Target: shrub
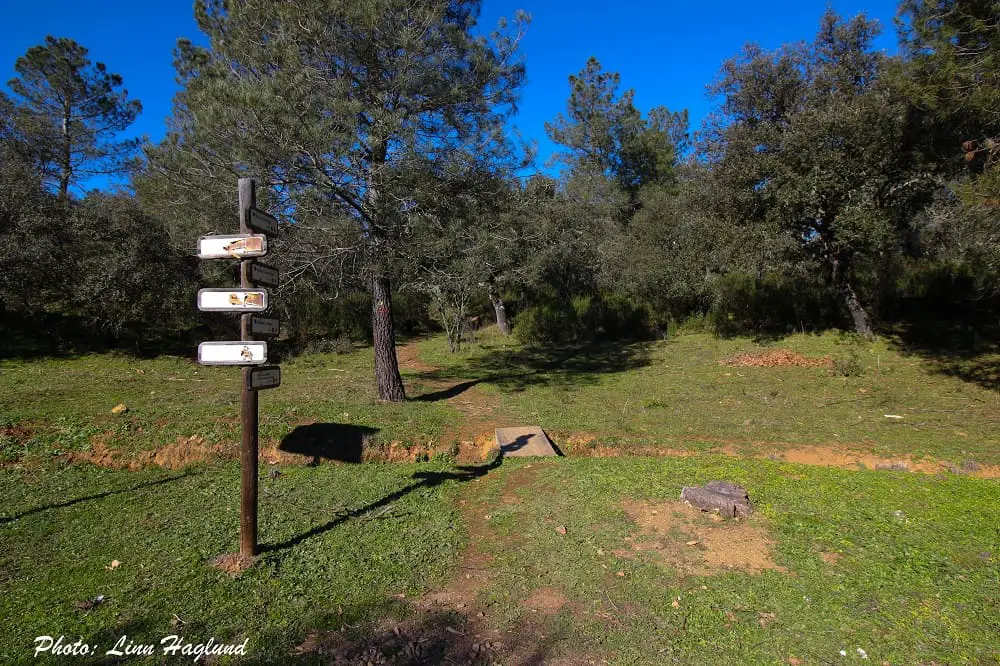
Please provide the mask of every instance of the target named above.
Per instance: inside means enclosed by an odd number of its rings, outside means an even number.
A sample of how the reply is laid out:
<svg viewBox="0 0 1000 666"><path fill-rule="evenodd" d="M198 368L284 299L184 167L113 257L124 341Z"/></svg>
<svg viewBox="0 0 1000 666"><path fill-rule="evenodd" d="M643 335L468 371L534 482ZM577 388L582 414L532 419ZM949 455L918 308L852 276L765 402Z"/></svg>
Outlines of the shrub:
<svg viewBox="0 0 1000 666"><path fill-rule="evenodd" d="M865 366L860 354L855 348L845 355L837 356L832 359L832 372L835 376L848 377L855 377L862 376L865 371Z"/></svg>
<svg viewBox="0 0 1000 666"><path fill-rule="evenodd" d="M832 289L820 281L802 276L787 276L777 273L757 277L743 273L729 273L715 281L713 299L709 315L713 327L719 335L732 336L743 334L786 334L796 330L814 330L832 327L844 323L840 300Z"/></svg>
<svg viewBox="0 0 1000 666"><path fill-rule="evenodd" d="M645 307L621 296L614 295L604 296L578 295L565 300L547 299L541 303L522 310L514 319L514 333L522 342L560 344L593 342L599 340L645 339L651 336L648 311Z"/></svg>

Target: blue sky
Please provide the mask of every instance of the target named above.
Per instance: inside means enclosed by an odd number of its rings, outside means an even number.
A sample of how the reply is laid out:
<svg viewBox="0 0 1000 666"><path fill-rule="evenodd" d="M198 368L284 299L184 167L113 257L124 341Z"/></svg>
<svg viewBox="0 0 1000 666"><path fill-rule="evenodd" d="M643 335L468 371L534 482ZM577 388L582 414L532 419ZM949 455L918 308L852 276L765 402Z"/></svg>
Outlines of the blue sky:
<svg viewBox="0 0 1000 666"><path fill-rule="evenodd" d="M511 16L519 8L532 14L532 24L522 44L530 79L523 91L516 124L525 138L538 140L541 163L554 149L544 136L544 123L563 110L569 93L568 76L580 70L590 56L597 56L605 69L621 73L622 88L634 88L636 105L643 110L662 104L673 110L688 108L695 128L714 105L706 96L706 87L717 76L721 63L750 41L772 49L787 41L808 40L815 34L821 14L829 7L846 17L863 12L881 21L884 29L876 47L895 53L895 0L778 0L691 2L677 0L611 3L594 0L485 0L481 21L483 28L492 28L500 16ZM42 42L47 34L73 38L90 50L91 60L104 62L111 70L121 74L132 97L142 100L144 111L133 127L133 133L156 141L164 135L164 118L169 115L176 87L171 53L179 36L199 40L190 0L35 0L0 0L0 13L5 19L4 39L0 41L0 81L4 83L14 76L13 62L31 46Z"/></svg>

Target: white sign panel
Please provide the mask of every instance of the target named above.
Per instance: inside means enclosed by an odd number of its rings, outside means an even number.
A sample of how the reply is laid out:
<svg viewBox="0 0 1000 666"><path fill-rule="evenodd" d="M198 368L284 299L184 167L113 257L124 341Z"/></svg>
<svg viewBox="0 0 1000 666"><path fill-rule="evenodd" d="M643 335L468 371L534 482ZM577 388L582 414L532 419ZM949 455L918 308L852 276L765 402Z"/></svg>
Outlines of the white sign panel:
<svg viewBox="0 0 1000 666"><path fill-rule="evenodd" d="M260 289L238 289L213 288L199 290L197 300L198 309L202 311L241 312L260 312L266 310L268 306L268 295L266 290Z"/></svg>
<svg viewBox="0 0 1000 666"><path fill-rule="evenodd" d="M249 372L247 389L252 390L257 390L278 387L281 381L281 371L279 366L267 366L254 368Z"/></svg>
<svg viewBox="0 0 1000 666"><path fill-rule="evenodd" d="M267 265L254 262L249 265L249 277L252 282L258 285L273 287L277 287L279 283L279 273L277 269Z"/></svg>
<svg viewBox="0 0 1000 666"><path fill-rule="evenodd" d="M280 324L279 320L275 319L256 317L251 317L251 332L253 335L276 336L279 334Z"/></svg>
<svg viewBox="0 0 1000 666"><path fill-rule="evenodd" d="M266 255L267 251L267 238L263 235L256 235L242 234L240 235L218 235L204 236L199 239L199 245L198 258L205 259L233 258L238 259L258 257Z"/></svg>
<svg viewBox="0 0 1000 666"><path fill-rule="evenodd" d="M262 341L222 341L218 342L202 342L198 348L198 363L205 365L259 365L265 363L267 359L267 343Z"/></svg>
<svg viewBox="0 0 1000 666"><path fill-rule="evenodd" d="M262 233L274 235L278 230L278 222L276 218L256 208L250 208L247 220L247 225L251 228Z"/></svg>

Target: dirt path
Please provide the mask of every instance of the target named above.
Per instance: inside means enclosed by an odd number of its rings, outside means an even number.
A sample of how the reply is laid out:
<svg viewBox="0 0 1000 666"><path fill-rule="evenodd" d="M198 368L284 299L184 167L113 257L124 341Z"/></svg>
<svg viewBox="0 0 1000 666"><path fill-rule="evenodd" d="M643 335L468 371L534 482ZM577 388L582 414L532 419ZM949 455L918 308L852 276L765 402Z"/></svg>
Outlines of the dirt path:
<svg viewBox="0 0 1000 666"><path fill-rule="evenodd" d="M551 587L538 587L525 597L513 601L522 616L511 623L508 609L489 594L493 579L494 553L516 548L517 536L501 536L491 526L491 505L485 498L491 474L464 485L457 507L468 532L468 544L459 556L453 574L437 587L418 597L394 596L393 602L406 607L403 620L390 618L354 628L347 624L339 630L313 631L295 651L298 656L325 658L332 663L368 663L400 666L422 663L532 666L543 663L561 666L578 666L608 663L567 642L553 623L554 616L562 610L577 612L562 591ZM533 486L544 462L513 470L503 479L502 503L516 502L516 491Z"/></svg>
<svg viewBox="0 0 1000 666"><path fill-rule="evenodd" d="M427 389L420 395L441 394L441 398L463 415L462 421L448 428L442 437L442 442L457 442L459 446L459 462L484 461L495 444L495 429L513 423L503 411L498 397L467 381L423 376L418 379ZM428 364L419 357L418 341L408 343L397 348L397 358L401 369L428 375L438 372L442 369Z"/></svg>

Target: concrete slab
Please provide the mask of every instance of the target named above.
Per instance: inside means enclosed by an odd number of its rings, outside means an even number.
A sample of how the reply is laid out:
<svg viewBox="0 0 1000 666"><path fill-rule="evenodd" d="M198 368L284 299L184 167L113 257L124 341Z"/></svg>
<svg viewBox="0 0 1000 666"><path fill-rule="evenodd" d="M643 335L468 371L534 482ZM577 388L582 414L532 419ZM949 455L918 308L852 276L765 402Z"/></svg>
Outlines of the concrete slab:
<svg viewBox="0 0 1000 666"><path fill-rule="evenodd" d="M539 426L535 426L523 427L501 428L496 429L496 440L502 456L528 457L537 456L556 456L557 454L551 442Z"/></svg>

